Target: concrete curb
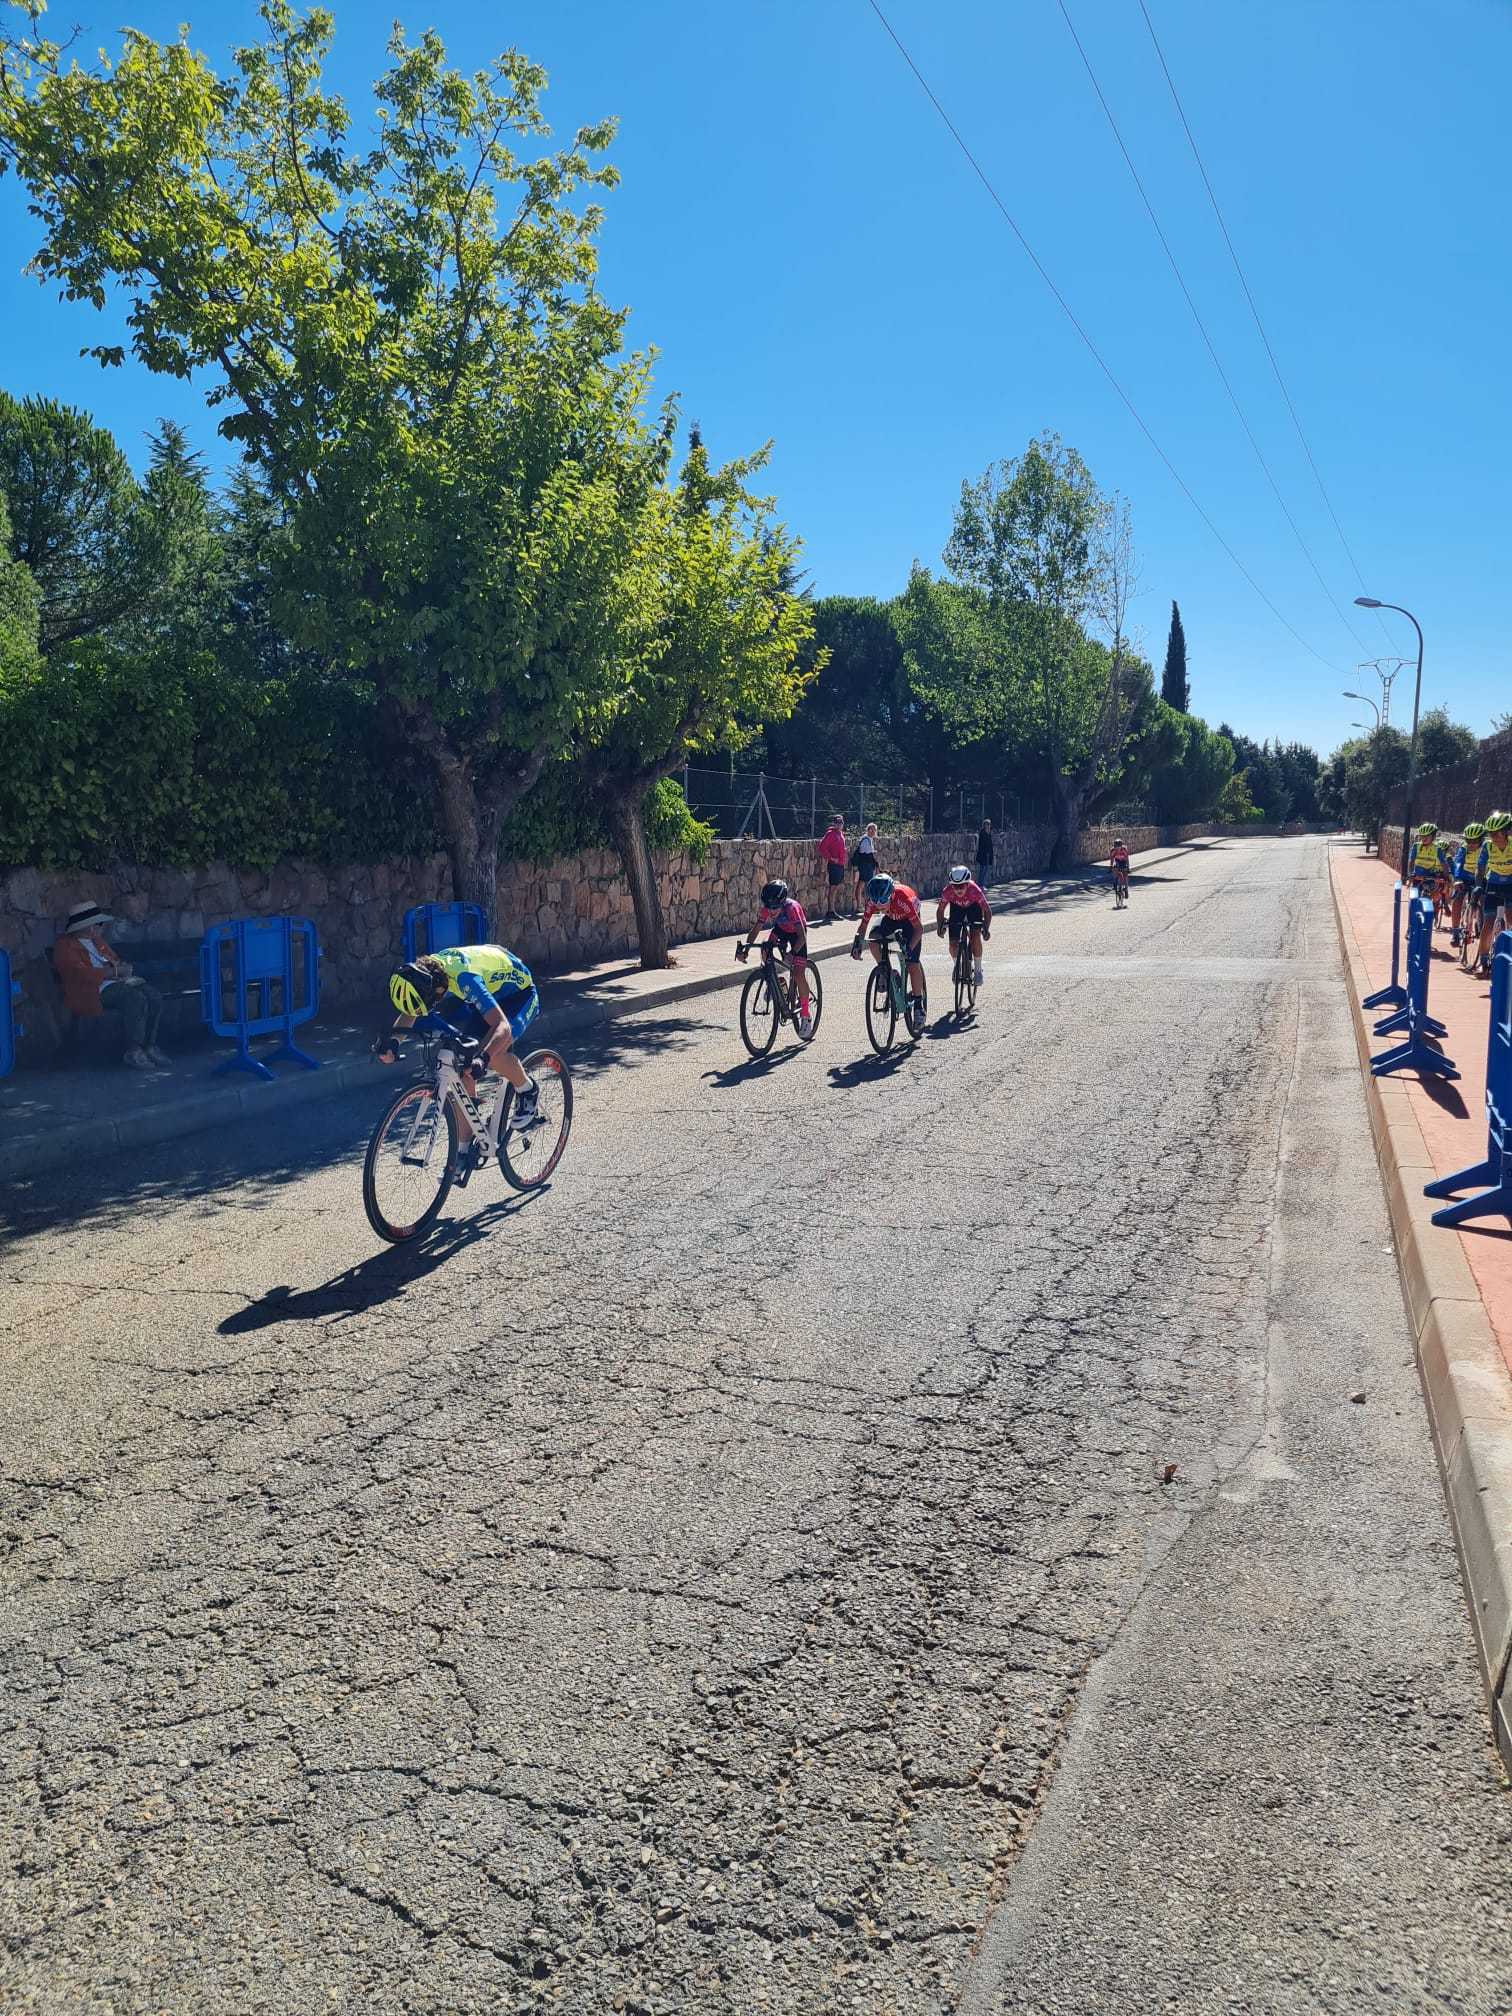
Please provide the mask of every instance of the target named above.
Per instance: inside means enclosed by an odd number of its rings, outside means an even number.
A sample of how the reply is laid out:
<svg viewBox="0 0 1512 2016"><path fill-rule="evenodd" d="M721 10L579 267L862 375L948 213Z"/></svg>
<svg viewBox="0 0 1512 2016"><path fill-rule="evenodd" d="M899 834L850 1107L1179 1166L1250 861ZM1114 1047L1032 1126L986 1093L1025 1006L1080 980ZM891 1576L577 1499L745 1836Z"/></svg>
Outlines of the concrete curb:
<svg viewBox="0 0 1512 2016"><path fill-rule="evenodd" d="M1512 1380L1456 1233L1429 1222L1439 1202L1423 1196L1423 1186L1436 1175L1405 1084L1372 1077L1370 1020L1359 1002L1373 988L1331 872L1329 879L1365 1085L1367 1109L1386 1196L1418 1364L1455 1538L1498 1750L1512 1772Z"/></svg>

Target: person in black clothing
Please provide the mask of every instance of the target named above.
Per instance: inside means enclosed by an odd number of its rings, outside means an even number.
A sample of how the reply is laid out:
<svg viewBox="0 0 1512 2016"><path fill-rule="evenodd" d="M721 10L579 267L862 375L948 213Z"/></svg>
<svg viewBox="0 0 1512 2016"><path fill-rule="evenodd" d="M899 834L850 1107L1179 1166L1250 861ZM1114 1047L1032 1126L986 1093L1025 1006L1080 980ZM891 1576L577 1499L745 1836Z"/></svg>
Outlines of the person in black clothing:
<svg viewBox="0 0 1512 2016"><path fill-rule="evenodd" d="M994 877L994 846L991 819L984 819L978 832L976 854L976 879L984 888Z"/></svg>

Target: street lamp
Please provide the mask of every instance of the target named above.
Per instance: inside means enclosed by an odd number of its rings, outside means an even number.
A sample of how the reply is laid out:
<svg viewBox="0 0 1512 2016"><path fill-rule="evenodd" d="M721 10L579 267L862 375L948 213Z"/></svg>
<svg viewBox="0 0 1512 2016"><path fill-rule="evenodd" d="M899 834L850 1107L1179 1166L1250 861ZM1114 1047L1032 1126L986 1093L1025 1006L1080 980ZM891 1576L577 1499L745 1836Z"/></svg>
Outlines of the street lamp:
<svg viewBox="0 0 1512 2016"><path fill-rule="evenodd" d="M1409 768L1405 792L1402 861L1402 874L1405 881L1409 875L1409 852L1418 749L1419 708L1424 645L1421 627L1414 614L1401 606L1385 603L1376 598L1361 596L1355 598L1355 605L1376 610L1387 608L1404 615L1413 623L1418 645L1412 726L1409 751Z"/></svg>
<svg viewBox="0 0 1512 2016"><path fill-rule="evenodd" d="M1381 708L1367 695L1345 690L1342 696L1355 699L1372 707L1375 713L1377 731L1380 727L1382 719ZM1353 726L1363 726L1366 724L1352 723Z"/></svg>

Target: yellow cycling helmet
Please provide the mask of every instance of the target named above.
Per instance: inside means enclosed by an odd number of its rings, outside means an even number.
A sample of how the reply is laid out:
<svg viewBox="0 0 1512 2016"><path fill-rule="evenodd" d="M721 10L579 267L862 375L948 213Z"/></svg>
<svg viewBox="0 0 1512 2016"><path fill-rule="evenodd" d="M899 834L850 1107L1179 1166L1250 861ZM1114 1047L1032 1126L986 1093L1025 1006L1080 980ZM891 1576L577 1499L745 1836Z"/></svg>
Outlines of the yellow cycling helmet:
<svg viewBox="0 0 1512 2016"><path fill-rule="evenodd" d="M1484 836L1485 830L1484 824L1476 819L1466 824L1463 832L1463 836L1466 842L1478 840Z"/></svg>
<svg viewBox="0 0 1512 2016"><path fill-rule="evenodd" d="M391 977L389 988L390 999L397 1013L413 1018L424 1016L444 985L444 976L439 976L422 961L407 963L395 970Z"/></svg>
<svg viewBox="0 0 1512 2016"><path fill-rule="evenodd" d="M1485 823L1485 829L1487 833L1494 833L1504 831L1512 824L1512 813L1499 810L1491 813Z"/></svg>
<svg viewBox="0 0 1512 2016"><path fill-rule="evenodd" d="M1417 837L1425 839L1435 837L1439 828L1432 822L1426 821L1417 826Z"/></svg>

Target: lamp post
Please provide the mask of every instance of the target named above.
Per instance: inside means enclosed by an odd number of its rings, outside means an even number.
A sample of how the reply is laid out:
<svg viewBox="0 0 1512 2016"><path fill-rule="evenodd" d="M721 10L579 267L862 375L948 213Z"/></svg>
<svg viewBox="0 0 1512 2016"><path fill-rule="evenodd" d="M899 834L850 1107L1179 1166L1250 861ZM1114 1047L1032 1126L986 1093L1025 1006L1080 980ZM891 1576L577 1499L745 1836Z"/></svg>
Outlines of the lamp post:
<svg viewBox="0 0 1512 2016"><path fill-rule="evenodd" d="M1367 695L1345 690L1342 696L1354 699L1372 707L1376 717L1376 724L1377 731L1382 724L1382 717L1381 708ZM1366 724L1352 723L1351 726L1363 726Z"/></svg>
<svg viewBox="0 0 1512 2016"><path fill-rule="evenodd" d="M1413 624L1418 644L1412 725L1409 749L1409 767L1405 791L1401 874L1405 882L1409 877L1409 851L1417 761L1420 696L1424 646L1421 627L1414 614L1401 606L1385 603L1376 598L1360 596L1355 598L1356 605L1373 609L1387 608L1404 615Z"/></svg>

